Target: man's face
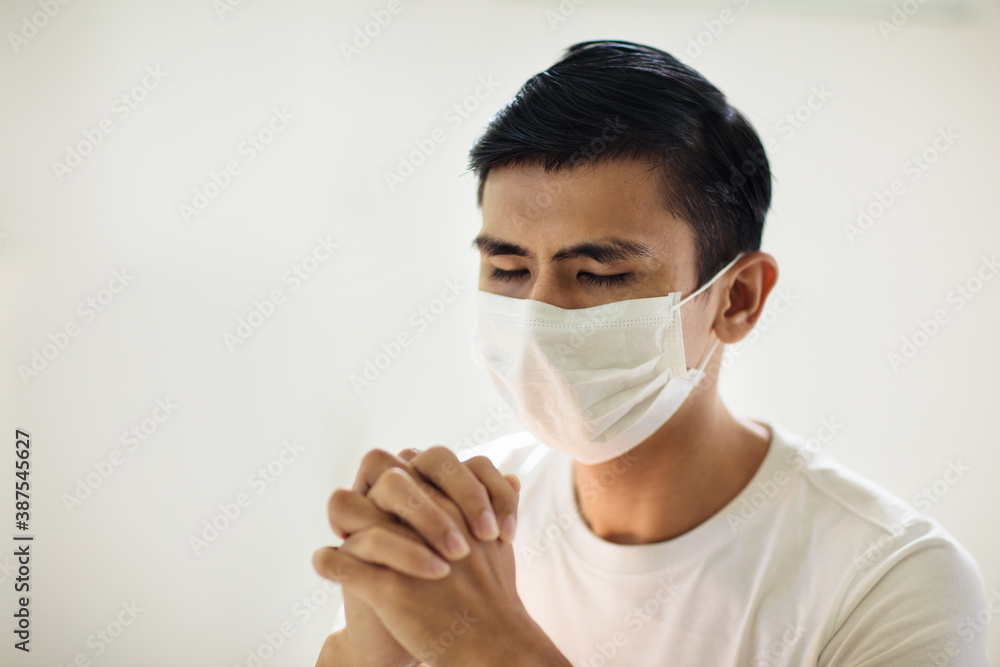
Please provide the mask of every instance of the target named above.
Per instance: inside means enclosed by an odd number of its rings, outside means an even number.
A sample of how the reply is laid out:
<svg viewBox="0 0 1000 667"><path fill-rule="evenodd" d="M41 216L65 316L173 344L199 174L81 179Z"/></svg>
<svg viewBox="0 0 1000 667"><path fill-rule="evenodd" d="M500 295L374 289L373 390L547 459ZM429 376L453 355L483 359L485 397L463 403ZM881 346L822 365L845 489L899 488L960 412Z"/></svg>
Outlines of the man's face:
<svg viewBox="0 0 1000 667"><path fill-rule="evenodd" d="M694 245L690 226L664 211L660 203L656 173L641 161L615 161L594 165L579 165L547 174L540 165L492 168L485 179L482 207L483 225L477 241L481 254L479 288L508 297L533 299L567 309L584 308L622 300L666 295L674 291L687 295L698 287Z"/></svg>

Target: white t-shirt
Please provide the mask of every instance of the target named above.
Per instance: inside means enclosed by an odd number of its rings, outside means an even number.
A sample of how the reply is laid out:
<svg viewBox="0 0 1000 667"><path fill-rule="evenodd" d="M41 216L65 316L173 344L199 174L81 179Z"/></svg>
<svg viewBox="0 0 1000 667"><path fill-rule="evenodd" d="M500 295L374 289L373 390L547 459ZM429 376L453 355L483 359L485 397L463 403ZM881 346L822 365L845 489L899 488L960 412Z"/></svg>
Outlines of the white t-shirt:
<svg viewBox="0 0 1000 667"><path fill-rule="evenodd" d="M988 602L976 561L943 528L882 488L848 470L793 433L771 425L773 436L765 458L747 486L725 507L696 528L667 541L638 545L613 544L596 536L581 519L573 494L571 457L540 444L527 432L505 436L461 457L486 454L503 473L513 472L522 482L514 544L518 593L531 616L575 667L632 666L823 666L988 667L986 625L1000 609L1000 592L994 591ZM334 629L344 626L343 607ZM580 493L601 493L600 485Z"/></svg>

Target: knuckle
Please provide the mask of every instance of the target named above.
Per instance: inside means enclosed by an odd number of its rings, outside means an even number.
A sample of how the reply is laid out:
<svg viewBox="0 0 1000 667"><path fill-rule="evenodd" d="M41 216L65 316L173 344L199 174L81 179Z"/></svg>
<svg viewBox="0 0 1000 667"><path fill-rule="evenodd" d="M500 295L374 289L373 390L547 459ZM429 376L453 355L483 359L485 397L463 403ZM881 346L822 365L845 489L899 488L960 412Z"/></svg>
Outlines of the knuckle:
<svg viewBox="0 0 1000 667"><path fill-rule="evenodd" d="M375 550L386 550L392 543L392 532L382 526L375 526L370 530L369 541L369 546Z"/></svg>
<svg viewBox="0 0 1000 667"><path fill-rule="evenodd" d="M485 510L491 506L491 500L490 495L486 488L481 483L477 483L463 490L464 502L476 510Z"/></svg>
<svg viewBox="0 0 1000 667"><path fill-rule="evenodd" d="M488 469L496 469L491 459L483 455L475 455L464 462L473 469L479 469L483 468Z"/></svg>
<svg viewBox="0 0 1000 667"><path fill-rule="evenodd" d="M336 489L331 495L328 504L328 509L330 514L339 515L346 512L353 504L355 492L349 489L340 487Z"/></svg>
<svg viewBox="0 0 1000 667"><path fill-rule="evenodd" d="M372 486L373 488L377 485L390 489L395 490L405 483L409 475L405 471L398 467L393 466L385 469L378 476Z"/></svg>
<svg viewBox="0 0 1000 667"><path fill-rule="evenodd" d="M386 541L386 531L380 526L375 526L351 535L345 542L346 547L353 539L353 543L348 547L351 552L359 554L369 554L385 547Z"/></svg>
<svg viewBox="0 0 1000 667"><path fill-rule="evenodd" d="M387 451L379 448L375 448L366 452L362 459L362 465L371 465L381 463L387 461L394 461L395 457Z"/></svg>
<svg viewBox="0 0 1000 667"><path fill-rule="evenodd" d="M427 454L433 454L437 458L455 458L455 455L450 448L442 445L435 445L430 447L426 451Z"/></svg>

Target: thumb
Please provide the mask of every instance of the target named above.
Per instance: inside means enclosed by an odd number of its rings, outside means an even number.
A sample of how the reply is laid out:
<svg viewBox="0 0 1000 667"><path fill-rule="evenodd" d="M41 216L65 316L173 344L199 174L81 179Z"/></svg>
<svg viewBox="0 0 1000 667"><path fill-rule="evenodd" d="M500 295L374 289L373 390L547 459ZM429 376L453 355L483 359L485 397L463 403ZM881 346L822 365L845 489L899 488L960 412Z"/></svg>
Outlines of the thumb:
<svg viewBox="0 0 1000 667"><path fill-rule="evenodd" d="M516 492L520 492L521 484L519 479L515 474L509 473L504 475L504 477Z"/></svg>

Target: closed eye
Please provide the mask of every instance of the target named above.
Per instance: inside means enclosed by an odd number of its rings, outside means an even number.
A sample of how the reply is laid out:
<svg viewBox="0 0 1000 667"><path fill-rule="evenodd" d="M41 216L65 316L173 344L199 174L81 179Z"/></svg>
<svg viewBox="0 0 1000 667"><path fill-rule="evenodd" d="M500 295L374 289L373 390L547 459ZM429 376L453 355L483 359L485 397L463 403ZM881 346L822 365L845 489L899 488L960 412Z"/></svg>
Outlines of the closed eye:
<svg viewBox="0 0 1000 667"><path fill-rule="evenodd" d="M491 274L491 279L502 281L510 281L519 279L530 272L526 269L523 269L515 271L508 271L497 268L494 268Z"/></svg>
<svg viewBox="0 0 1000 667"><path fill-rule="evenodd" d="M621 286L631 281L633 277L632 273L627 273L608 275L595 274L587 272L579 272L578 277L584 281L593 285L609 287ZM494 280L501 281L509 281L520 280L531 273L526 269L512 271L507 271L494 267L490 277Z"/></svg>
<svg viewBox="0 0 1000 667"><path fill-rule="evenodd" d="M632 280L632 274L628 273L608 275L593 274L585 272L581 272L577 275L584 280L592 284L602 286L620 286L625 284Z"/></svg>

